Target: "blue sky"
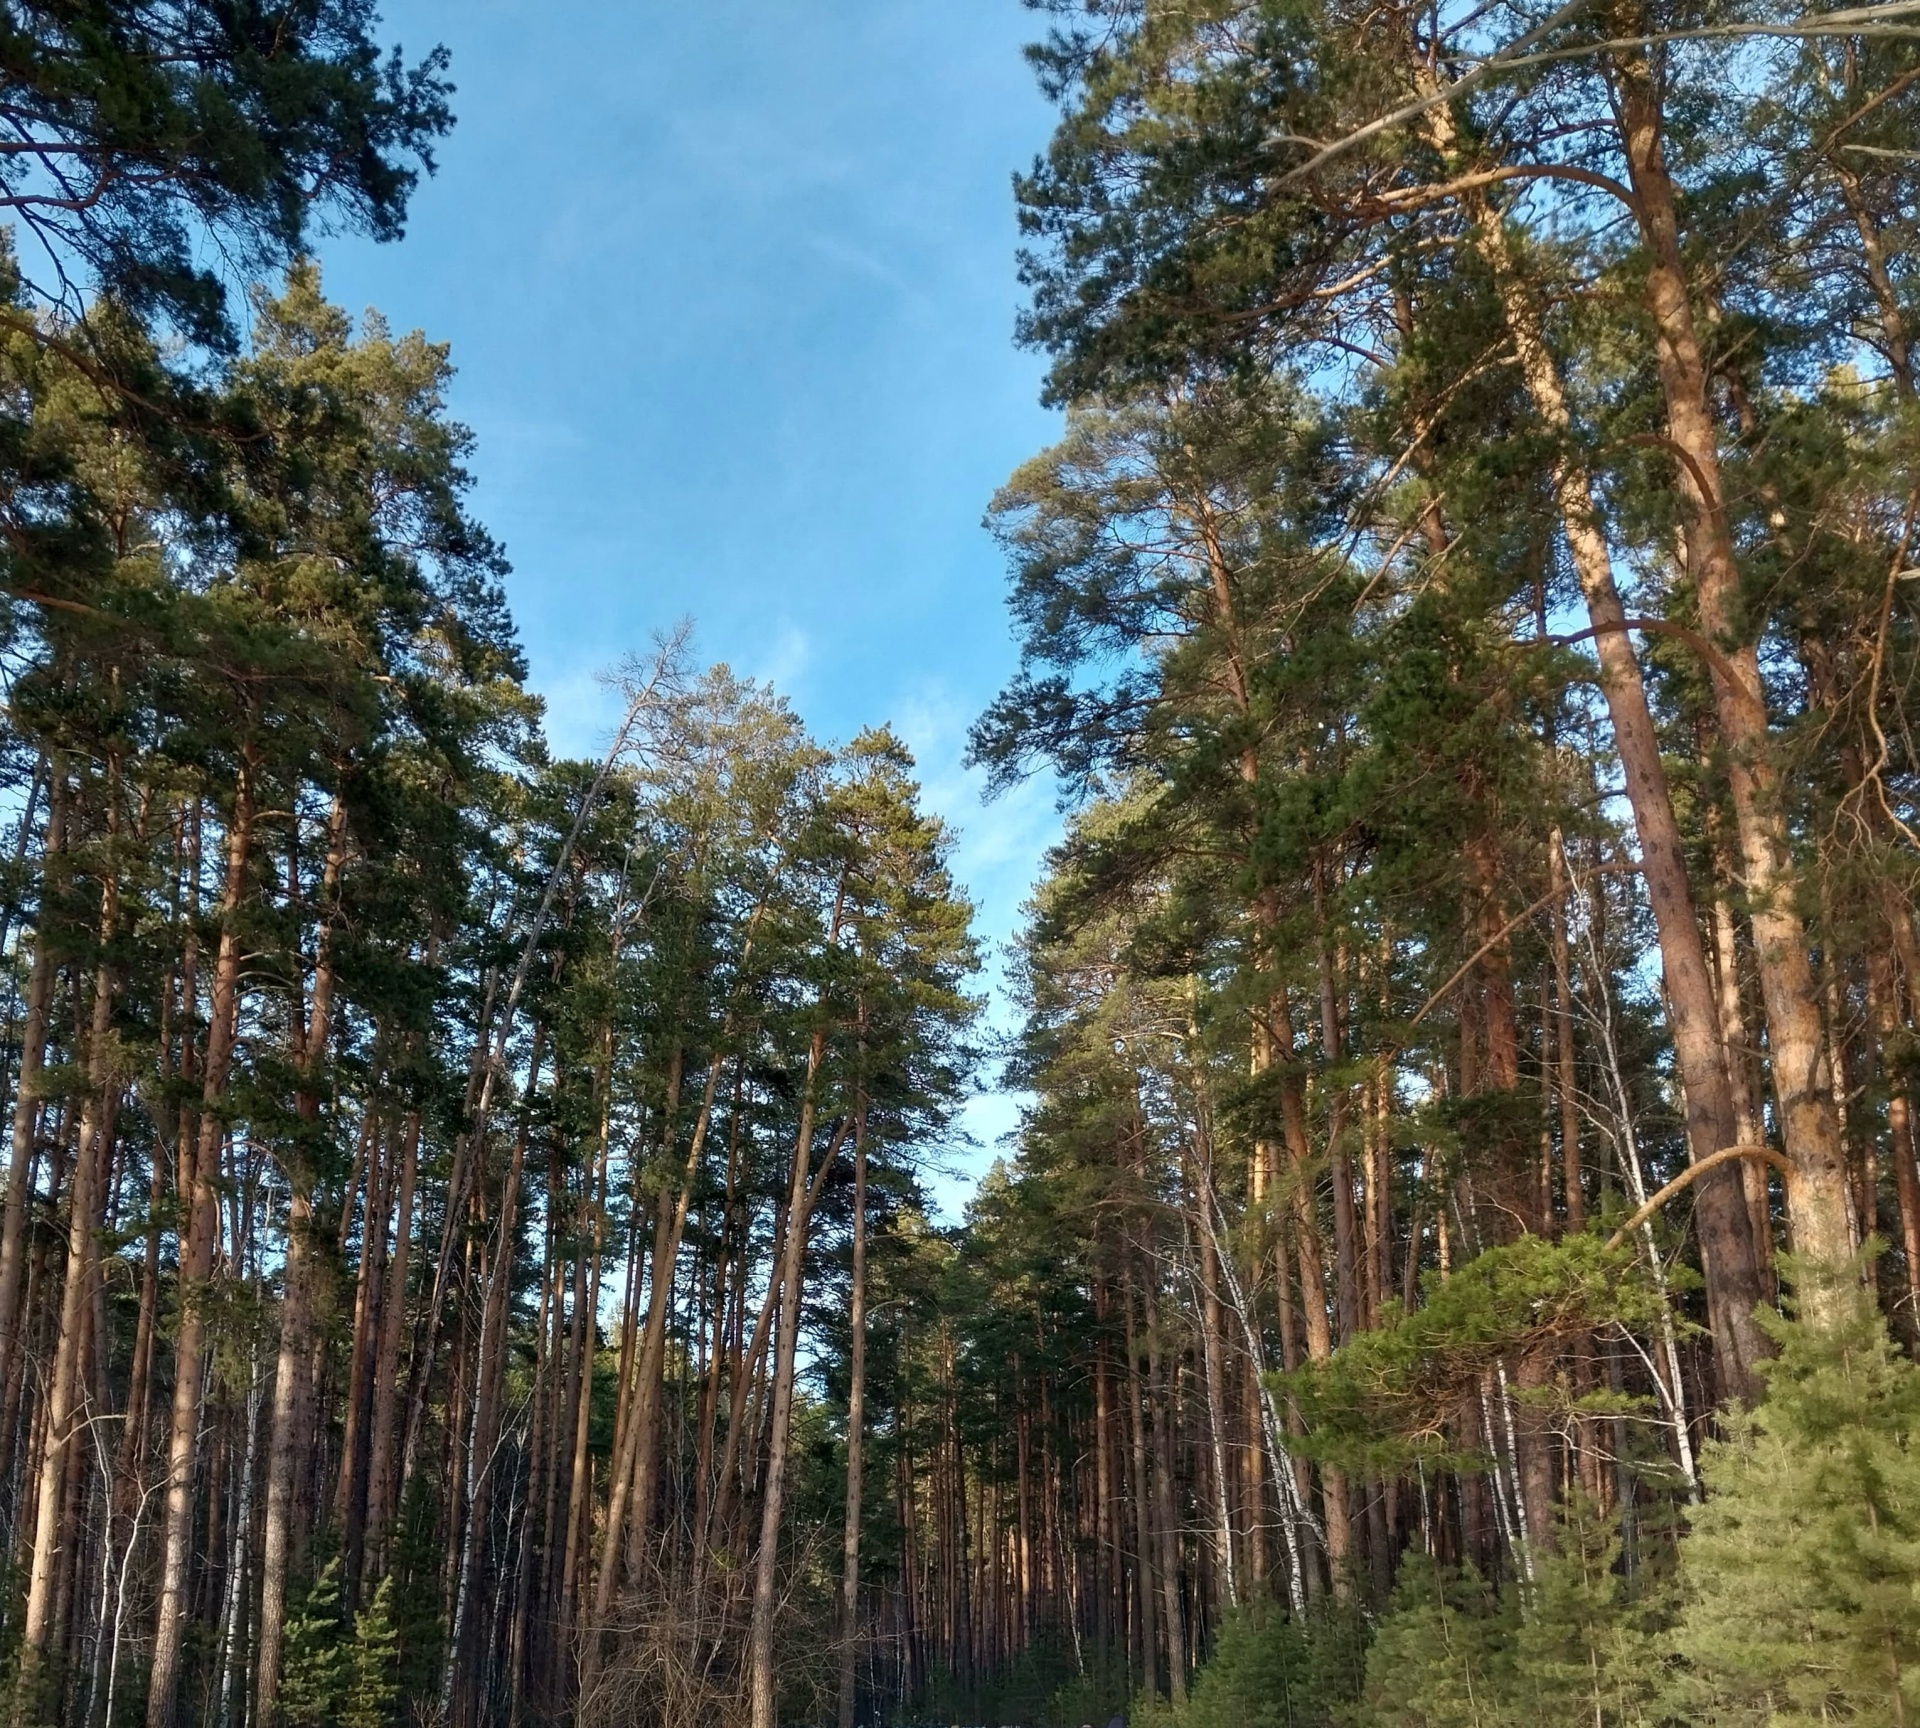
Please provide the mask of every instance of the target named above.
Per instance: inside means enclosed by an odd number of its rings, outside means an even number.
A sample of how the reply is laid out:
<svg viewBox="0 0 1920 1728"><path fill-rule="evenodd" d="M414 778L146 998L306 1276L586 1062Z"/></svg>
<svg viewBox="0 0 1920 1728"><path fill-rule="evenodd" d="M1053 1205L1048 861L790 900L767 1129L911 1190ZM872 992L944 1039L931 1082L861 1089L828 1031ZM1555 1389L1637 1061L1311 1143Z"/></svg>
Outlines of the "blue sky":
<svg viewBox="0 0 1920 1728"><path fill-rule="evenodd" d="M1012 668L1000 559L979 522L993 488L1055 433L1037 402L1039 361L1014 349L1016 231L1008 176L1045 144L1050 117L1018 52L1038 21L1011 0L389 0L384 33L416 55L438 41L452 51L458 122L397 246L336 239L322 248L330 296L451 343L459 373L452 406L477 433L477 509L514 561L510 596L558 748L584 754L602 743L610 720L595 674L684 614L695 618L699 654L775 682L825 739L890 719L916 752L930 803L960 830L956 869L980 906L983 937L1005 939L1055 825L1050 789L1035 785L987 807L961 764L965 728ZM1014 1115L1013 1100L984 1097L968 1113L980 1168ZM949 1178L936 1191L951 1212L967 1184Z"/></svg>

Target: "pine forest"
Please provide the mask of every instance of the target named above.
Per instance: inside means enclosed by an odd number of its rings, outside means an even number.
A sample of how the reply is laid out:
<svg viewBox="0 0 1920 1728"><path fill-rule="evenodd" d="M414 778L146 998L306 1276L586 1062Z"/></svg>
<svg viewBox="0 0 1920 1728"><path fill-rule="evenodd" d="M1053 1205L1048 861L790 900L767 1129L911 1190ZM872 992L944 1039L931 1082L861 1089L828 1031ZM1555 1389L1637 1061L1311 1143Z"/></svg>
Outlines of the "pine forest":
<svg viewBox="0 0 1920 1728"><path fill-rule="evenodd" d="M1021 249L1001 265L1056 434L983 505L1007 651L965 746L988 801L938 809L899 727L826 735L767 679L703 658L693 624L605 648L610 728L580 757L556 745L474 489L489 453L455 415L450 347L330 300L322 260L336 235L396 244L453 139L459 49L401 53L367 0L7 0L0 15L0 975L0 1710L15 1728L935 1728L1763 1728L1920 1720L1920 5L1742 6L1723 0L1027 0L1028 68L1053 116L1012 185ZM1061 813L1004 956L959 873L956 836L1037 783ZM698 576L638 564L663 617L700 611ZM984 1145L966 1123L983 1092L1014 1099L1018 1126Z"/></svg>

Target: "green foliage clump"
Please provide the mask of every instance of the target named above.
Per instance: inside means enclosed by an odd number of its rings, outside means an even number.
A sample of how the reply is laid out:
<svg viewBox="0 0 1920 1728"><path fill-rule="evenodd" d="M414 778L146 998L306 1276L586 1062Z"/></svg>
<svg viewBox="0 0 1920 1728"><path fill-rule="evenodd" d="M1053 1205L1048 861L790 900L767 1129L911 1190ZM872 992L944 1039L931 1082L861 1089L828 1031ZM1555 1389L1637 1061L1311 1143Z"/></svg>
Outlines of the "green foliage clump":
<svg viewBox="0 0 1920 1728"><path fill-rule="evenodd" d="M1515 1606L1498 1595L1476 1573L1446 1571L1423 1557L1412 1557L1404 1567L1389 1611L1383 1618L1367 1660L1364 1696L1353 1720L1359 1728L1488 1728L1501 1719L1488 1713L1512 1685L1511 1653L1518 1618Z"/></svg>
<svg viewBox="0 0 1920 1728"><path fill-rule="evenodd" d="M1359 1693L1365 1664L1365 1625L1357 1612L1335 1603L1301 1620L1286 1616L1275 1603L1254 1603L1226 1617L1213 1657L1196 1677L1185 1701L1177 1704L1139 1703L1132 1713L1133 1728L1336 1728Z"/></svg>
<svg viewBox="0 0 1920 1728"><path fill-rule="evenodd" d="M1562 1512L1556 1551L1537 1562L1537 1580L1514 1637L1514 1722L1527 1728L1561 1722L1624 1727L1649 1721L1663 1682L1662 1639L1671 1617L1671 1570L1644 1567L1630 1577L1622 1568L1618 1525L1600 1518L1590 1502L1576 1496ZM1672 1551L1654 1548L1653 1559L1666 1560Z"/></svg>
<svg viewBox="0 0 1920 1728"><path fill-rule="evenodd" d="M1538 1557L1533 1585L1499 1594L1476 1578L1410 1560L1367 1656L1365 1694L1349 1728L1804 1728L1920 1720L1920 1367L1896 1351L1881 1320L1864 1307L1837 1324L1767 1320L1781 1353L1768 1367L1768 1397L1757 1412L1729 1416L1727 1435L1703 1449L1707 1502L1691 1511L1671 1567L1625 1576L1616 1534L1577 1499L1567 1508L1555 1553Z"/></svg>
<svg viewBox="0 0 1920 1728"><path fill-rule="evenodd" d="M1781 1353L1768 1369L1768 1396L1758 1411L1730 1422L1728 1435L1705 1448L1701 1466L1710 1493L1684 1545L1685 1606L1674 1644L1682 1662L1678 1698L1701 1728L1799 1728L1799 1724L1886 1723L1920 1720L1920 1368L1896 1352L1881 1320L1863 1306L1849 1320L1830 1326L1768 1321Z"/></svg>
<svg viewBox="0 0 1920 1728"><path fill-rule="evenodd" d="M382 1578L368 1604L356 1615L351 1656L351 1685L341 1717L342 1728L389 1728L399 1695L397 1676L400 1648L392 1607L392 1578Z"/></svg>
<svg viewBox="0 0 1920 1728"><path fill-rule="evenodd" d="M434 1489L423 1472L407 1486L397 1523L391 1576L395 1580L390 1609L397 1640L399 1685L402 1700L422 1700L432 1696L444 1658L446 1630L439 1591L438 1548L435 1538L437 1507Z"/></svg>
<svg viewBox="0 0 1920 1728"><path fill-rule="evenodd" d="M1663 1671L1660 1633L1670 1594L1664 1577L1627 1579L1620 1568L1618 1534L1577 1497L1564 1511L1555 1551L1537 1556L1534 1582L1524 1591L1496 1592L1473 1573L1446 1572L1421 1558L1409 1563L1367 1658L1364 1698L1346 1723L1355 1728L1651 1728Z"/></svg>
<svg viewBox="0 0 1920 1728"><path fill-rule="evenodd" d="M288 1615L285 1654L276 1718L288 1728L392 1728L400 1693L397 1675L401 1642L394 1622L392 1580L384 1577L365 1606L353 1618L351 1635L346 1635L339 1560L328 1559Z"/></svg>
<svg viewBox="0 0 1920 1728"><path fill-rule="evenodd" d="M1085 1728L1089 1725L1107 1723L1116 1712L1124 1711L1130 1692L1130 1677L1125 1654L1082 1647L1076 1658L1076 1670L1070 1678L1055 1687L1037 1716L1044 1728Z"/></svg>
<svg viewBox="0 0 1920 1728"><path fill-rule="evenodd" d="M1103 1659L1098 1652L1054 1634L1042 1634L994 1674L965 1676L948 1673L935 1675L922 1702L927 1721L936 1723L975 1722L1036 1724L1040 1728L1080 1728L1087 1723L1102 1723L1126 1706L1130 1686L1125 1663Z"/></svg>
<svg viewBox="0 0 1920 1728"><path fill-rule="evenodd" d="M1297 1448L1345 1466L1392 1470L1420 1456L1442 1457L1446 1424L1490 1372L1528 1352L1581 1336L1606 1323L1645 1326L1656 1320L1662 1300L1628 1251L1611 1249L1594 1235L1574 1235L1556 1244L1531 1235L1481 1254L1443 1280L1431 1280L1422 1306L1405 1314L1387 1303L1378 1329L1356 1335L1330 1358L1273 1378L1277 1388L1302 1413L1308 1433L1292 1442Z"/></svg>
<svg viewBox="0 0 1920 1728"><path fill-rule="evenodd" d="M284 1658L278 1698L278 1717L289 1728L335 1728L352 1675L350 1647L341 1636L343 1613L339 1560L328 1559L287 1614Z"/></svg>

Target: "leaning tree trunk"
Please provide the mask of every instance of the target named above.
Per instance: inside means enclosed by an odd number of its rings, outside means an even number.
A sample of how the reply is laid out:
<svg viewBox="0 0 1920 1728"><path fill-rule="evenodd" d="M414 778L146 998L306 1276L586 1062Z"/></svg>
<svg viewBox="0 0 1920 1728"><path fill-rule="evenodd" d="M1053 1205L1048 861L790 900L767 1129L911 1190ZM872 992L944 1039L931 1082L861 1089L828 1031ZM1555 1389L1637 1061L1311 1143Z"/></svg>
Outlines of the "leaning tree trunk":
<svg viewBox="0 0 1920 1728"><path fill-rule="evenodd" d="M1855 1249L1848 1202L1848 1169L1830 1087L1820 1000L1801 919L1794 905L1794 874L1753 630L1746 620L1703 358L1680 248L1675 192L1665 160L1657 72L1642 50L1617 62L1616 110L1647 261L1644 290L1666 410L1666 441L1675 459L1687 565L1705 634L1715 711L1728 754L1728 772L1766 1017L1772 1081L1792 1175L1787 1195L1796 1248L1814 1270L1801 1299L1810 1316L1832 1318L1850 1305L1843 1272Z"/></svg>

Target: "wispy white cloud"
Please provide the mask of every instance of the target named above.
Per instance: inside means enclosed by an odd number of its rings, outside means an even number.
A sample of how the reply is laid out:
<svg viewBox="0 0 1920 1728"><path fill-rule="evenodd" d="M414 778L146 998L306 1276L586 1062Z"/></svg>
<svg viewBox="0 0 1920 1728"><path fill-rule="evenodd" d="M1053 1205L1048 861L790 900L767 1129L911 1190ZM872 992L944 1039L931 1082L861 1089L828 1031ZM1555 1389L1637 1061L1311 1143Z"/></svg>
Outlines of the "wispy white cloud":
<svg viewBox="0 0 1920 1728"><path fill-rule="evenodd" d="M546 732L550 748L561 757L592 757L602 754L620 718L618 695L604 681L602 668L579 664L554 671L537 671L533 683L546 702Z"/></svg>
<svg viewBox="0 0 1920 1728"><path fill-rule="evenodd" d="M734 669L745 676L771 686L782 695L795 696L814 660L814 646L810 634L791 619L784 619L769 634L753 643L734 661Z"/></svg>
<svg viewBox="0 0 1920 1728"><path fill-rule="evenodd" d="M1017 785L989 802L985 772L965 764L967 731L973 717L972 707L937 685L926 685L898 704L894 726L916 757L926 805L945 816L956 831L954 871L977 900L981 932L997 942L1013 934L1040 858L1058 838L1062 827L1050 785L1040 778Z"/></svg>
<svg viewBox="0 0 1920 1728"><path fill-rule="evenodd" d="M977 905L976 932L982 943L988 1004L984 1032L1000 1038L1017 1029L1018 1011L1007 982L1005 949L1020 929L1022 909L1046 851L1060 837L1061 819L1048 781L1026 781L987 803L985 773L965 763L967 731L974 711L953 692L935 682L924 685L896 705L894 726L916 757L926 807L943 815L955 831L952 870ZM928 1192L938 1212L950 1222L958 1218L980 1177L997 1157L1008 1156L1027 1095L1002 1089L991 1067L979 1077L983 1088L966 1105L958 1124L971 1144L958 1149L932 1172Z"/></svg>
<svg viewBox="0 0 1920 1728"><path fill-rule="evenodd" d="M818 255L853 274L862 276L878 283L919 307L926 307L931 303L922 288L910 279L891 261L877 252L844 236L817 231L806 234L805 244Z"/></svg>
<svg viewBox="0 0 1920 1728"><path fill-rule="evenodd" d="M963 767L966 727L1006 670L998 561L977 520L993 484L1055 428L1033 401L1042 360L1011 345L1017 230L1006 175L1044 144L1054 120L1019 52L1032 20L1019 6L834 5L797 9L787 0L717 0L681 8L610 6L591 0L391 0L385 9L408 41L456 35L463 119L398 251L346 236L328 248L331 290L454 343L453 407L478 433L476 509L514 558L510 592L557 751L592 757L606 744L619 704L595 676L687 610L701 621L695 664L720 659L779 688L823 739L892 717L919 757L927 802L956 828L955 873L979 905L979 931L996 963L1058 822L1045 784L982 803L982 776ZM961 1160L968 1176L988 1162L1021 1101L982 1095L965 1116L979 1151ZM514 244L499 246L500 209L515 211ZM951 1210L963 1190L943 1180L935 1191Z"/></svg>

